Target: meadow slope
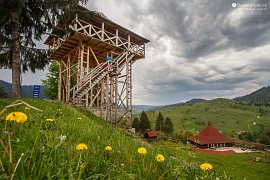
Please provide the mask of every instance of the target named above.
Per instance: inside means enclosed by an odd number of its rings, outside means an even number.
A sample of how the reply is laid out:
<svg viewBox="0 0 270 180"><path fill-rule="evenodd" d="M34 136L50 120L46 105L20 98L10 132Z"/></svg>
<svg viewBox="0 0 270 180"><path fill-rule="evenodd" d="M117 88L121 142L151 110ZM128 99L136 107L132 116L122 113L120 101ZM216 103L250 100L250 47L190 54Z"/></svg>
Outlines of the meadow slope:
<svg viewBox="0 0 270 180"><path fill-rule="evenodd" d="M232 156L225 157L204 155L192 153L189 147L178 144L175 144L173 148L169 145L157 143L151 144L143 141L137 136L132 136L128 134L123 130L112 125L86 111L53 101L26 99L25 101L31 105L42 110L43 112L37 111L24 105L9 108L5 113L1 115L0 128L1 134L0 155L0 179L10 179L12 175L14 179L178 179L191 179L202 178L206 176L210 179L233 177L240 179L247 177L247 179L267 179L269 176L269 155L265 154L259 154ZM14 111L24 112L28 117L27 121L22 124L18 124L4 120L5 116ZM209 162L215 167L208 173L203 172L199 167L200 163ZM13 101L9 99L0 100L0 110ZM76 146L80 143L87 144L87 149L82 151L76 150ZM144 146L147 150L147 154L143 155L138 153L138 148ZM158 162L156 159L157 154L162 154L165 158L165 162ZM260 156L265 160L256 164L253 160L255 156ZM228 164L237 164L238 170L232 171ZM111 146L113 150L109 151L104 150L106 146Z"/></svg>
<svg viewBox="0 0 270 180"><path fill-rule="evenodd" d="M216 128L222 131L228 135L232 137L237 137L237 133L243 131L258 131L263 128L266 131L270 131L270 107L261 107L262 111L260 111L260 106L249 106L241 103L234 100L224 99L216 99L205 102L186 105L174 106L166 108L162 108L157 110L151 111L147 111L147 114L152 124L152 128L154 128L155 122L160 111L164 117L169 117L173 120L175 132L179 132L182 130L190 130L199 131L206 127L209 121L213 123ZM140 114L138 114L133 117L139 117Z"/></svg>

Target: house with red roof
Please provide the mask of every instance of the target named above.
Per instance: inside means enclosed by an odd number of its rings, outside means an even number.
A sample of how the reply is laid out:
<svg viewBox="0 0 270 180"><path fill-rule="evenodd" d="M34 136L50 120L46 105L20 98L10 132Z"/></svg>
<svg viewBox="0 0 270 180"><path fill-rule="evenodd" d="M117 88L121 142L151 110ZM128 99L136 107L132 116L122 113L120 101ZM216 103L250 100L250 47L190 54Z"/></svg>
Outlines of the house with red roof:
<svg viewBox="0 0 270 180"><path fill-rule="evenodd" d="M158 135L156 131L146 131L144 134L144 138L148 139L157 140Z"/></svg>
<svg viewBox="0 0 270 180"><path fill-rule="evenodd" d="M192 136L188 137L188 142L199 147L205 148L209 148L224 147L233 146L234 142L235 141L227 137L221 132L214 128L213 124L209 122L207 127L197 134Z"/></svg>

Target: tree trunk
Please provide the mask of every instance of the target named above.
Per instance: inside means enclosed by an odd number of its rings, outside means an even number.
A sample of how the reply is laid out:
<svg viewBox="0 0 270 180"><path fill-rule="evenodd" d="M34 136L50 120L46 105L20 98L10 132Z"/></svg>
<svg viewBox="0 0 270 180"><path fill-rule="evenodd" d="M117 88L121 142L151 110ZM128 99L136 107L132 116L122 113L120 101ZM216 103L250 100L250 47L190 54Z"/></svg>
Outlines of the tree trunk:
<svg viewBox="0 0 270 180"><path fill-rule="evenodd" d="M20 56L20 45L19 38L20 32L19 34L20 26L19 18L20 14L20 8L14 8L17 10L11 14L12 22L12 31L11 36L13 41L12 44L12 94L13 98L20 98L21 96L21 84L20 77L21 73Z"/></svg>

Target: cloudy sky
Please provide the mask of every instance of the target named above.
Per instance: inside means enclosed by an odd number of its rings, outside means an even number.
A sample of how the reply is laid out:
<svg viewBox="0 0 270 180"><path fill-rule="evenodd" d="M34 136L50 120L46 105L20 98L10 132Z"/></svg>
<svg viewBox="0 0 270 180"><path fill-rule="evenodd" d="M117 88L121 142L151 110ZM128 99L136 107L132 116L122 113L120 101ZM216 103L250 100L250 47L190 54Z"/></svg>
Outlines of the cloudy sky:
<svg viewBox="0 0 270 180"><path fill-rule="evenodd" d="M100 11L113 21L145 37L151 41L146 47L146 58L136 62L133 67L133 104L145 104L156 105L176 103L188 100L192 98L203 98L210 99L218 97L223 97L230 98L247 94L263 86L270 85L270 0L264 0L185 0L94 0L90 0L86 8ZM45 77L46 72L39 72L34 76L30 74L23 76L23 84L39 84L41 79ZM0 79L10 81L11 77L10 71L0 70ZM251 8L252 3L262 7Z"/></svg>

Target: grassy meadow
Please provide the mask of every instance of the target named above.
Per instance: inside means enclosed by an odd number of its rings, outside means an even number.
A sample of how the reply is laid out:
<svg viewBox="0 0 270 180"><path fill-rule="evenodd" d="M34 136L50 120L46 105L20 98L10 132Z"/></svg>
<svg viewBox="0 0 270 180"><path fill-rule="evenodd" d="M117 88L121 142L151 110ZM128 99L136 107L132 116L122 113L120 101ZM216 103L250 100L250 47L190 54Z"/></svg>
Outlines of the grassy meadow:
<svg viewBox="0 0 270 180"><path fill-rule="evenodd" d="M232 137L237 137L237 133L241 131L257 131L262 128L267 131L270 131L270 108L262 107L263 111L263 114L260 113L258 106L249 106L241 104L237 101L226 99L216 99L201 103L196 103L191 105L177 106L168 107L152 111L148 111L147 114L152 124L152 128L154 128L155 122L160 111L164 117L170 117L174 125L175 132L179 132L182 130L190 130L199 131L206 127L208 122L211 121L218 130L221 130L228 135ZM140 114L138 114L133 117L139 117Z"/></svg>
<svg viewBox="0 0 270 180"><path fill-rule="evenodd" d="M202 163L207 161L207 162L211 163L217 172L226 174L227 179L243 179L252 180L269 179L270 174L269 170L270 166L270 154L262 153L246 153L242 154L224 155L219 155L207 154L196 152L189 151L188 146L184 145L181 145L166 141L158 142L157 145L166 149L172 152L177 152L180 156L187 157L192 157L188 160ZM255 157L261 158L261 162L255 162Z"/></svg>
<svg viewBox="0 0 270 180"><path fill-rule="evenodd" d="M191 152L188 146L166 142L150 143L145 142L138 136L134 136L127 134L125 130L110 124L86 111L81 109L72 107L58 102L45 100L26 99L23 100L32 106L41 110L41 112L25 105L10 107L5 112L1 114L0 129L1 134L0 155L0 179L113 179L242 179L246 177L249 179L267 179L270 175L269 171L270 167L269 159L269 155L259 154L251 154L227 156L214 156L195 153ZM25 123L17 123L13 121L8 121L4 119L10 112L22 112L26 114L28 118ZM211 163L214 168L209 171L202 171L199 165L206 162ZM0 99L0 110L12 102L10 99ZM84 143L87 147L87 149L77 151L76 146L80 143ZM139 147L145 147L148 152L144 155L137 152ZM263 162L254 162L255 156L263 156ZM162 162L162 160L156 158L159 153L166 159ZM112 149L106 150L109 145Z"/></svg>

